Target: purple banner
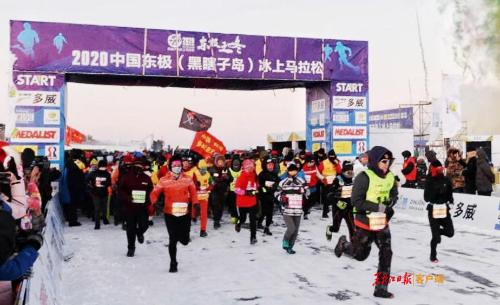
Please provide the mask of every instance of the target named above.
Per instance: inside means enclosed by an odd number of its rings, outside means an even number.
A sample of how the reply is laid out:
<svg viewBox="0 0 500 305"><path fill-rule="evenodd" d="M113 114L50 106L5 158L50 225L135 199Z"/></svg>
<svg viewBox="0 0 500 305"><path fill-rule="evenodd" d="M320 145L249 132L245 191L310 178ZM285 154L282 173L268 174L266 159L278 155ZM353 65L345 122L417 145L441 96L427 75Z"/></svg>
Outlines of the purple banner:
<svg viewBox="0 0 500 305"><path fill-rule="evenodd" d="M367 42L357 41L324 40L320 39L227 34L102 26L39 22L11 21L11 52L17 57L13 69L20 71L36 71L146 75L213 78L273 79L310 81L341 79L352 80L367 80Z"/></svg>
<svg viewBox="0 0 500 305"><path fill-rule="evenodd" d="M325 79L334 79L338 80L342 79L347 80L368 80L368 46L367 42L360 41L340 40L325 40L324 43L323 50L325 58Z"/></svg>

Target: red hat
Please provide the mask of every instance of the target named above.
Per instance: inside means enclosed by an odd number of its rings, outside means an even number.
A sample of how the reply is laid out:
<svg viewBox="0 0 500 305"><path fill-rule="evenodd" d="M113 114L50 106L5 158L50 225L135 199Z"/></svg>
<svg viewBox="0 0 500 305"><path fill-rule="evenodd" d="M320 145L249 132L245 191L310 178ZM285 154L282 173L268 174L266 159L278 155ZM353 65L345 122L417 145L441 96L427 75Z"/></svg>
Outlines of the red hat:
<svg viewBox="0 0 500 305"><path fill-rule="evenodd" d="M134 161L134 157L130 154L126 154L125 156L124 154L123 161L125 163L133 163Z"/></svg>

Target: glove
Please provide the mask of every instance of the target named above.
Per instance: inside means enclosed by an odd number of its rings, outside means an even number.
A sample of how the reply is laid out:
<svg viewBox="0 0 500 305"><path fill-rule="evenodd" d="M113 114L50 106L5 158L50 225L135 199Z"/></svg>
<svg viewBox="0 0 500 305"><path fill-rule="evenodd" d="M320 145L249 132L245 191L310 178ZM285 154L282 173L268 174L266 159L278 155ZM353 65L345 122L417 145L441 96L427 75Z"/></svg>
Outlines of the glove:
<svg viewBox="0 0 500 305"><path fill-rule="evenodd" d="M340 201L340 199L337 203L337 207L342 210L343 210L347 207L347 203L343 201Z"/></svg>
<svg viewBox="0 0 500 305"><path fill-rule="evenodd" d="M255 196L255 190L246 190L245 193L246 196Z"/></svg>
<svg viewBox="0 0 500 305"><path fill-rule="evenodd" d="M311 193L310 190L311 189L306 189L305 192L305 196L307 200L309 198Z"/></svg>
<svg viewBox="0 0 500 305"><path fill-rule="evenodd" d="M386 215L387 219L388 222L392 217L394 214L394 209L392 207L388 206L387 206L385 210Z"/></svg>
<svg viewBox="0 0 500 305"><path fill-rule="evenodd" d="M38 251L42 246L43 244L43 237L41 234L37 233L32 233L34 234L30 234L27 238L26 245L29 246L33 247L34 249Z"/></svg>
<svg viewBox="0 0 500 305"><path fill-rule="evenodd" d="M388 206L385 206L387 205L380 203L382 204L378 204L378 212L385 213L386 213L386 210Z"/></svg>
<svg viewBox="0 0 500 305"><path fill-rule="evenodd" d="M328 185L328 182L326 178L324 178L323 177L322 182L324 185Z"/></svg>
<svg viewBox="0 0 500 305"><path fill-rule="evenodd" d="M280 198L280 202L283 204L287 204L288 202L288 197L285 195L281 195Z"/></svg>

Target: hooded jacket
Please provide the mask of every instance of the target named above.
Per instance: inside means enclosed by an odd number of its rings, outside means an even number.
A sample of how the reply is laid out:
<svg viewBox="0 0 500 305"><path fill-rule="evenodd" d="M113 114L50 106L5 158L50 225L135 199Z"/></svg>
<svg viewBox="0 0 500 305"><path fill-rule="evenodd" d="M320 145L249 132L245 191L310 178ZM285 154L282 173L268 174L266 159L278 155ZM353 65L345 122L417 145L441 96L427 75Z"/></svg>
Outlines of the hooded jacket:
<svg viewBox="0 0 500 305"><path fill-rule="evenodd" d="M267 171L267 167L266 162L264 162L264 166L261 171L258 175L259 188L259 192L261 195L274 196L274 193L278 187L279 179L276 173Z"/></svg>
<svg viewBox="0 0 500 305"><path fill-rule="evenodd" d="M480 147L477 151L477 164L476 181L476 185L478 192L492 192L492 185L495 181L495 178L488 161L485 151Z"/></svg>
<svg viewBox="0 0 500 305"><path fill-rule="evenodd" d="M367 194L370 184L370 180L366 172L361 172L354 181L351 198L351 201L356 210L355 223L357 227L367 228L369 223L366 215L371 212L378 212L383 208L377 203L366 200ZM379 146L374 146L369 152L369 158L368 169L373 171L377 176L384 179L390 174L391 176L390 169L385 175L378 167L378 162L383 159L385 154L392 160L392 153L386 148ZM397 200L398 191L397 188L397 182L394 178L394 183L389 195L389 203Z"/></svg>
<svg viewBox="0 0 500 305"><path fill-rule="evenodd" d="M226 164L224 156L220 155L215 158L213 167L209 169L209 171L212 177L213 187L213 193L223 193L228 192L231 183L233 179L231 175L225 165ZM217 162L222 159L224 163L223 167L218 167Z"/></svg>
<svg viewBox="0 0 500 305"><path fill-rule="evenodd" d="M126 212L133 213L146 208L151 204L149 200L151 191L153 190L153 185L150 177L145 174L142 169L135 166L131 166L133 167L121 177L118 187L118 197L123 205Z"/></svg>

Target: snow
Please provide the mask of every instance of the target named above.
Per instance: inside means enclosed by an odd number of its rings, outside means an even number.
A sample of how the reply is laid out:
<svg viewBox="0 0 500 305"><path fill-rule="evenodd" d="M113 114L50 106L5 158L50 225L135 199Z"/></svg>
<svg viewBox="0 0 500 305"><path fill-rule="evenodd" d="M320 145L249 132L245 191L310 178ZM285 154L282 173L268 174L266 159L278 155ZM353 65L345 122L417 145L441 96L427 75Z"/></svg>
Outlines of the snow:
<svg viewBox="0 0 500 305"><path fill-rule="evenodd" d="M439 264L431 263L429 257L430 230L428 224L412 221L396 215L391 222L393 259L392 264L392 275L403 275L407 272L417 274L442 274L446 277L443 285L432 281L423 286L392 283L388 289L396 295L394 300L373 298L373 283L378 261L378 250L374 243L369 258L362 263L346 257L336 258L332 251L340 234L334 234L331 243L325 239L325 227L331 220L322 219L320 210L314 210L309 220L302 220L295 255L286 254L281 248L281 242L285 228L281 215L275 216L272 228L273 236L263 236L259 230L257 245L249 245L249 230L243 229L237 234L225 214L221 229L213 230L213 222L209 220L207 238L199 238L199 222L191 228L192 243L185 247L180 245L178 249L179 272L175 274L169 273L168 236L163 219L157 216L154 224L145 234L146 241L143 245L137 244L135 258L126 257L126 235L120 226L102 226L100 231L93 230L93 224L89 221L84 221L81 227L66 228L65 234L66 242L75 249L75 256L63 265L63 278L64 304L83 305L146 304L150 305L169 304L245 304L408 304L500 304L500 237L459 229L452 239L443 237L438 249ZM341 233L346 235L346 226L342 224Z"/></svg>

